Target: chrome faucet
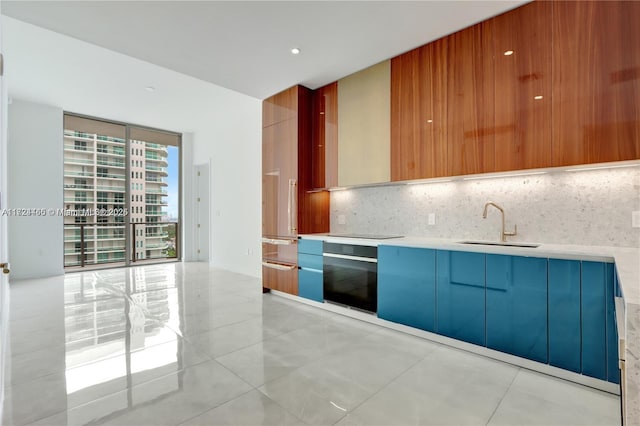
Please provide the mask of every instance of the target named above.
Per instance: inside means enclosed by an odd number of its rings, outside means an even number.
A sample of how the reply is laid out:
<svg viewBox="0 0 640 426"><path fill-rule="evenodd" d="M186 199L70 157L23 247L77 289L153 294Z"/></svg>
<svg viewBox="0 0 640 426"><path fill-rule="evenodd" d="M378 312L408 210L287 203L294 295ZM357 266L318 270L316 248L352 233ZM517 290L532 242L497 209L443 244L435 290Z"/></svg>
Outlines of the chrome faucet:
<svg viewBox="0 0 640 426"><path fill-rule="evenodd" d="M513 236L517 235L517 224L513 232L509 232L505 231L505 216L504 209L496 203L490 201L485 204L483 214L482 216L485 220L487 216L487 211L489 206L492 206L499 210L501 214L502 224L501 235L500 237L502 242L506 242L506 236Z"/></svg>

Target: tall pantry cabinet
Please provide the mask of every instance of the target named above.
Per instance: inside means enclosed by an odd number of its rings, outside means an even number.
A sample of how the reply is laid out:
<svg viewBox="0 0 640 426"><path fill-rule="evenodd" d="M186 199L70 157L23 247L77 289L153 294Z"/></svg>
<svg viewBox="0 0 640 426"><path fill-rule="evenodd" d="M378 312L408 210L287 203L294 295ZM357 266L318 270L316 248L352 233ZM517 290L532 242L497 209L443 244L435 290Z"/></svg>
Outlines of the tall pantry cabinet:
<svg viewBox="0 0 640 426"><path fill-rule="evenodd" d="M262 256L263 288L277 290L296 295L298 291L297 252L297 238L299 233L329 232L329 192L312 192L311 102L312 91L302 86L294 86L263 101L262 178Z"/></svg>

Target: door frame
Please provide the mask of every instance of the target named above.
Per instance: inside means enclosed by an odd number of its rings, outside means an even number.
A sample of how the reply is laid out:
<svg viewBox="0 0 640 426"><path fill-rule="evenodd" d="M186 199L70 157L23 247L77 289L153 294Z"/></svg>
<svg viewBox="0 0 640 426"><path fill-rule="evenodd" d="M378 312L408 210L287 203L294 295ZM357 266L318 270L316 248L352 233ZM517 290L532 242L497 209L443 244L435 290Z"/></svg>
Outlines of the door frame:
<svg viewBox="0 0 640 426"><path fill-rule="evenodd" d="M195 231L194 240L196 246L194 256L197 261L202 262L211 262L211 247L210 243L211 227L211 158L205 163L195 164L194 168L195 194L194 199L195 225L194 229ZM203 170L206 175L206 185L200 185L203 181L203 177L201 177ZM206 228L197 227L202 224L206 219ZM203 247L206 249L202 252ZM203 189L207 190L203 193Z"/></svg>
<svg viewBox="0 0 640 426"><path fill-rule="evenodd" d="M9 280L8 276L0 271L0 422L3 415L3 410L5 395L5 372L8 342L9 328ZM5 208L7 204L7 128L8 106L9 102L6 87L6 82L2 72L0 70L0 209ZM8 237L7 216L0 214L0 262L8 262ZM2 52L2 15L0 15L0 55Z"/></svg>

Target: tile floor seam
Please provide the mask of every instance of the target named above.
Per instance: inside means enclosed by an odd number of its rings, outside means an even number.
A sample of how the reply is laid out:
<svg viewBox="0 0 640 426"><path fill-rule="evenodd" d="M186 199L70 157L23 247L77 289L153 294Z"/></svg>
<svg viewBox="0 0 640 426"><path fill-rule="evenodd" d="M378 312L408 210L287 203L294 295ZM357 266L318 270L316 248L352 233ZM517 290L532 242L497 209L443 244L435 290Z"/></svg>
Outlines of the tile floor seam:
<svg viewBox="0 0 640 426"><path fill-rule="evenodd" d="M509 385L502 396L500 400L496 406L491 414L491 415L485 424L485 426L489 425L494 416L498 410L504 399L506 397L514 383L517 377L523 369L518 367L518 368L511 381Z"/></svg>
<svg viewBox="0 0 640 426"><path fill-rule="evenodd" d="M190 421L205 414L237 399L242 397L255 390L257 390L256 389L252 387L252 388L233 398L229 400L223 402L202 412L195 415L179 423L175 423L174 426L182 426L186 424Z"/></svg>
<svg viewBox="0 0 640 426"><path fill-rule="evenodd" d="M237 377L251 388L237 397L244 395L256 389L254 386L248 383L234 373L218 362L214 360L209 360L198 364L183 368L177 371L163 375L141 383L132 386L131 390L137 387L148 384L154 381L158 381L172 375L182 373L188 368L190 368L201 365L207 362L216 362L220 367L225 369ZM67 409L59 411L55 413L38 418L24 425L30 425L50 417L56 416L64 412L72 411L96 402L102 400L112 397L117 394L127 392L129 388L127 388L107 394ZM211 410L218 407L236 398L232 398L222 402L215 406L210 408ZM139 407L155 402L153 401L148 401L138 406ZM205 410L204 412L192 417L193 418L198 416L209 410ZM113 414L112 412L109 416Z"/></svg>
<svg viewBox="0 0 640 426"><path fill-rule="evenodd" d="M176 329L172 326L168 325L167 327L172 331L180 336L185 339L197 335L212 331L216 329L228 326L233 325L246 321L246 319L237 322L226 324L221 325L217 327L213 327L203 331L197 332L199 333L194 333L187 335L182 334L182 332L178 329Z"/></svg>
<svg viewBox="0 0 640 426"><path fill-rule="evenodd" d="M214 359L207 359L198 363L184 367L176 371L152 378L136 384L131 387L131 389L148 384L151 382L160 380L175 374L183 373L186 369L198 366L208 362L216 362L221 367L227 370L248 385L255 389L255 387L238 376L232 371ZM64 412L70 411L113 396L119 393L127 391L128 387L120 390L106 394L101 396L66 409L30 421L28 424L32 424L50 417L58 415Z"/></svg>
<svg viewBox="0 0 640 426"><path fill-rule="evenodd" d="M99 360L76 365L70 368L66 368L66 362L65 365L65 372L73 370L77 368L83 367L102 362L115 359L124 356L124 354L120 354L118 355L110 356ZM53 372L55 373L49 373L39 376L30 379L16 384L9 384L5 390L10 390L14 387L28 384L37 380L52 376L60 373ZM142 349L135 350L130 352L132 354L138 353L150 348L154 348L158 346L165 345L171 341L166 342L160 342L146 347ZM203 355L211 360L214 360L208 354L204 353L201 349L190 343L197 350ZM203 361L190 366L198 365L207 361Z"/></svg>
<svg viewBox="0 0 640 426"><path fill-rule="evenodd" d="M218 355L214 356L213 354L209 355L207 352L207 354L212 360L216 360L218 358L229 355L233 353L241 350L246 349L256 344L258 344L264 342L268 340L268 337L267 339L263 339L246 345L233 350L229 352L222 353ZM188 342L197 348L201 351L205 351L201 346L196 343L192 342ZM277 337L283 334L285 333L283 333L272 337Z"/></svg>
<svg viewBox="0 0 640 426"><path fill-rule="evenodd" d="M12 426L16 426L21 425L28 426L34 424L50 417L53 417L61 414L70 410L66 409L63 409L59 411L57 411L54 413L45 415L29 421L30 422L14 422L9 424Z"/></svg>
<svg viewBox="0 0 640 426"><path fill-rule="evenodd" d="M255 389L279 407L291 415L296 419L302 423L304 425L308 425L310 424L306 422L293 412L282 405L277 401L273 399L268 395L267 395L258 388Z"/></svg>
<svg viewBox="0 0 640 426"><path fill-rule="evenodd" d="M340 348L337 348L327 353L318 353L317 356L314 356L306 363L297 367L290 371L280 376L271 379L266 381L257 387L257 389L264 386L269 383L276 381L288 375L296 372L318 361L323 357L335 354L337 352L344 349L344 347L352 343L352 342L349 343ZM222 356L228 356L234 352L226 354ZM302 349L303 351L306 349ZM421 360L417 361L420 362Z"/></svg>
<svg viewBox="0 0 640 426"><path fill-rule="evenodd" d="M368 401L381 392L397 380L408 371L423 361L433 353L433 351L426 354L421 358L416 361L390 380L367 398L360 403L356 405L353 409L349 410L340 418L332 424L334 425L341 421L345 418L349 416L349 414L353 412Z"/></svg>

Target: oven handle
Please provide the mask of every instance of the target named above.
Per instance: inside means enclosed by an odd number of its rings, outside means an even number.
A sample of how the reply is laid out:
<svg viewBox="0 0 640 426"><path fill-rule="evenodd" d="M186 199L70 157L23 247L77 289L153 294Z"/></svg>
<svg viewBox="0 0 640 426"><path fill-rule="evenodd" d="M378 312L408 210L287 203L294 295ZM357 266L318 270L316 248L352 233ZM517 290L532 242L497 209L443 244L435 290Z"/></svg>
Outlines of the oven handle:
<svg viewBox="0 0 640 426"><path fill-rule="evenodd" d="M338 254L330 253L323 253L323 257L328 257L341 259L357 261L362 261L372 263L377 263L377 259L375 258L370 258L354 256Z"/></svg>
<svg viewBox="0 0 640 426"><path fill-rule="evenodd" d="M264 261L263 260L262 265L262 266L273 269L287 271L292 270L298 268L294 265L286 265L275 263Z"/></svg>

